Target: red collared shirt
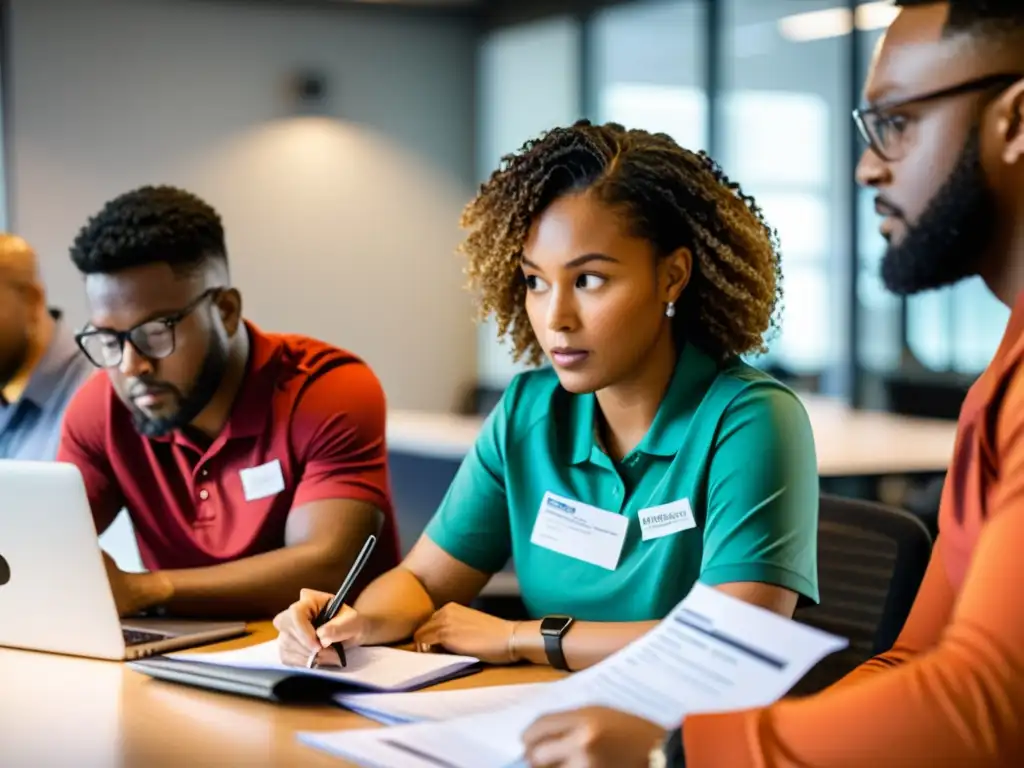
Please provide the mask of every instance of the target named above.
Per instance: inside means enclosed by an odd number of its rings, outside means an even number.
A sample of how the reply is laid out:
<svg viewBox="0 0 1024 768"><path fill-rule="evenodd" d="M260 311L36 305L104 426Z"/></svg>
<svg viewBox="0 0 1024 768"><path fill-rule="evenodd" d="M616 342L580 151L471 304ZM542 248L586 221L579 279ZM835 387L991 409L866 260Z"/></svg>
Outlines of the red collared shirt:
<svg viewBox="0 0 1024 768"><path fill-rule="evenodd" d="M225 426L220 435L205 449L179 430L164 438L148 438L135 431L129 409L120 401L107 376L93 376L76 394L65 414L58 460L75 464L82 472L94 517L108 520L126 506L134 527L144 565L150 570L205 567L283 548L286 519L293 508L324 499L351 499L372 503L386 515L380 541L360 581L364 583L398 563L399 549L388 480L385 434L385 395L373 371L355 355L314 339L292 335L265 334L247 322L251 342L249 368Z"/></svg>

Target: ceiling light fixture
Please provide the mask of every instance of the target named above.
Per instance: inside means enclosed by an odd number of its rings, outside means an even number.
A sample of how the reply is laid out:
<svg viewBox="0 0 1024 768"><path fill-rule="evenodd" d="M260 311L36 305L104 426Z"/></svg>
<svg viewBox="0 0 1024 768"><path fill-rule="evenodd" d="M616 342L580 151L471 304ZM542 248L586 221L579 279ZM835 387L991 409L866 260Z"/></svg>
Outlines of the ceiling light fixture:
<svg viewBox="0 0 1024 768"><path fill-rule="evenodd" d="M790 15L777 20L779 33L788 40L795 42L806 42L850 34L855 27L862 32L887 28L900 10L888 2L868 2L858 6L854 15L848 8L838 7Z"/></svg>

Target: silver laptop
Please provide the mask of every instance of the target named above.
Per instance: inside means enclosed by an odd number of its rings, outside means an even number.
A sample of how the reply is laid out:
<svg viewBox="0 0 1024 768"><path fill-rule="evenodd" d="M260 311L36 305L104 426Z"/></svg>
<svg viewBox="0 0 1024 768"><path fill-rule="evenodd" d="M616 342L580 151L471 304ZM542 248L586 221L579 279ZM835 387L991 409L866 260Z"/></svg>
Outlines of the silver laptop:
<svg viewBox="0 0 1024 768"><path fill-rule="evenodd" d="M135 659L245 634L245 622L207 622L158 619L120 620L109 584L82 476L76 466L67 463L0 460L0 646L115 660Z"/></svg>

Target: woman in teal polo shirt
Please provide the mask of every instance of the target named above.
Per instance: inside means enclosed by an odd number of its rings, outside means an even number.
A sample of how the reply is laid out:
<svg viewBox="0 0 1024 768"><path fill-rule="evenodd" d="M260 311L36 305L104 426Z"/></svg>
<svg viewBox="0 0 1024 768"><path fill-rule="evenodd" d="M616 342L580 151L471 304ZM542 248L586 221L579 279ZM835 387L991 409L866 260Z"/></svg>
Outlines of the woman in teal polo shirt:
<svg viewBox="0 0 1024 768"><path fill-rule="evenodd" d="M552 365L517 376L485 423L427 531L399 567L376 580L333 621L314 631L311 621L330 595L308 591L276 620L283 660L299 664L331 642L381 644L413 637L418 648L472 655L494 664L527 660L575 670L595 663L644 633L673 608L697 581L789 616L800 598L817 602L816 539L819 488L813 437L805 410L795 394L739 358L762 350L781 295L779 253L757 206L705 155L684 150L666 135L583 122L550 131L505 159L463 214L468 273L482 300L482 315L495 315L500 335L510 337L516 356ZM509 622L466 607L511 557L531 621Z"/></svg>

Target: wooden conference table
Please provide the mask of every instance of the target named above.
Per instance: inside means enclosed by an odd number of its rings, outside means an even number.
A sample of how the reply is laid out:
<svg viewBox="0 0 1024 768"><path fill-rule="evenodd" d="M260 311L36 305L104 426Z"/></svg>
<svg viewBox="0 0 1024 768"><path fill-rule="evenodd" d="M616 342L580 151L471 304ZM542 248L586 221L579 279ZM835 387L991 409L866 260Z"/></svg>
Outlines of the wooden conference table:
<svg viewBox="0 0 1024 768"><path fill-rule="evenodd" d="M297 731L326 731L379 726L362 717L330 705L281 705L154 680L119 663L0 648L0 766L14 768L45 768L74 765L78 768L161 768L165 766L291 766L339 768L351 764L297 742ZM488 668L478 674L440 684L436 689L551 681L563 674L544 667ZM222 650L270 640L277 634L268 622L252 624L248 636L201 649ZM61 627L57 616L54 631L74 629Z"/></svg>

